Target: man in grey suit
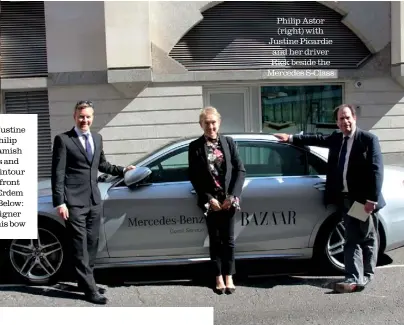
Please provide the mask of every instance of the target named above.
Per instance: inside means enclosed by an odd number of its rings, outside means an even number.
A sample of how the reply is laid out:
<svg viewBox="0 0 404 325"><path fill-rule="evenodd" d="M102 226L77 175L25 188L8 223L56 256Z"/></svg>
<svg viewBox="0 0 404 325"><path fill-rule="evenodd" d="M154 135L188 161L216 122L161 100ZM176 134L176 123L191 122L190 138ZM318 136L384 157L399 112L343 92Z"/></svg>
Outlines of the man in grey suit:
<svg viewBox="0 0 404 325"><path fill-rule="evenodd" d="M382 155L379 142L377 136L356 126L356 111L354 105L344 104L335 109L334 116L340 130L326 136L320 135L299 135L275 134L280 140L299 145L317 146L329 148L328 167L325 196L325 204L336 204L344 220L346 242L344 247L346 279L342 282L336 283L334 288L337 292L346 293L361 290L373 279L378 255L377 224L377 216L376 212L384 207L386 203L381 192L383 183L383 175L384 169ZM365 222L346 214L355 201L364 205L364 211L370 215Z"/></svg>
<svg viewBox="0 0 404 325"><path fill-rule="evenodd" d="M107 304L107 299L103 294L105 290L96 286L93 273L95 259L97 254L101 215L101 197L97 182L98 171L109 174L123 176L125 171L136 168L133 166L123 167L110 164L106 159L103 150L102 138L100 134L89 132L94 118L94 107L92 101L80 101L75 105L74 115L75 126L70 130L55 137L53 146L52 169L52 179L53 205L57 210L58 215L64 219L71 244L75 268L78 280L78 286L84 293L88 301L99 304Z"/></svg>

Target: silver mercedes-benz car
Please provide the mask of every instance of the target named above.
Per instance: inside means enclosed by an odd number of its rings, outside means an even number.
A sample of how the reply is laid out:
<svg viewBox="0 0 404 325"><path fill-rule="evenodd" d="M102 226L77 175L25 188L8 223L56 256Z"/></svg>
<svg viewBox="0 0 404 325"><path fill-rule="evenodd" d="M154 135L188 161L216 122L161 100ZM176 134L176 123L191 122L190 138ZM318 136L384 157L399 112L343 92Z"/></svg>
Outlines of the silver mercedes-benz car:
<svg viewBox="0 0 404 325"><path fill-rule="evenodd" d="M239 153L247 171L242 197L242 210L235 215L236 259L280 258L285 259L314 259L319 268L333 268L343 272L344 225L332 207L325 207L323 203L327 155L327 149L314 147L300 147L278 142L274 136L263 134L231 134L238 146ZM184 139L167 145L133 163L137 168L125 174L124 178L100 175L99 184L103 199L103 210L99 250L95 267L103 268L169 264L200 263L209 260L208 248L209 242L204 216L196 203L196 195L188 178L188 144L192 139ZM69 246L66 242L63 220L57 216L52 206L50 180L39 183L38 213L39 217L39 239L3 241L7 263L14 274L29 283L42 284L56 281L65 267L69 265ZM388 205L379 213L380 254L404 245L404 168L385 166L385 176L383 192Z"/></svg>

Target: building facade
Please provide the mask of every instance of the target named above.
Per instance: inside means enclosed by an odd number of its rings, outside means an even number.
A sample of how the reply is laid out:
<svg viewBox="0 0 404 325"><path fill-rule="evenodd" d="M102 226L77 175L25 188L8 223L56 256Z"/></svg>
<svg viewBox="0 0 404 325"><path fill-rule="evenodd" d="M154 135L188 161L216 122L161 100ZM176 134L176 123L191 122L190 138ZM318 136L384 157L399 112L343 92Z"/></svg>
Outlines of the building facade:
<svg viewBox="0 0 404 325"><path fill-rule="evenodd" d="M50 176L52 142L55 135L72 127L74 103L85 98L94 102L96 114L93 129L103 135L105 153L111 162L122 164L132 163L141 156L172 140L202 134L198 122L199 109L208 105L216 106L222 115L222 132L332 132L336 127L331 111L344 101L357 105L358 125L379 135L386 164L404 164L404 37L404 2L373 1L353 2L315 2L157 1L109 1L101 2L25 1L12 2L2 1L0 22L1 44L1 113L38 113L38 166L40 179Z"/></svg>

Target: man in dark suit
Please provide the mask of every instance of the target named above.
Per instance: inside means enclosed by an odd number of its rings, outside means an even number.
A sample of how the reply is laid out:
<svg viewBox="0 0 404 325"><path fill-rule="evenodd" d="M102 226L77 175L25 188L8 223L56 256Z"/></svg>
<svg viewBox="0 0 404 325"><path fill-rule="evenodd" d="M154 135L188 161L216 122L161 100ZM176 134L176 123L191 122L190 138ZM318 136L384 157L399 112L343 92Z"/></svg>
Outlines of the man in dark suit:
<svg viewBox="0 0 404 325"><path fill-rule="evenodd" d="M75 268L77 275L79 288L85 293L85 297L91 302L99 304L107 304L107 299L103 294L105 290L96 286L93 273L95 259L97 254L101 215L101 197L97 182L98 171L109 174L122 176L128 170L135 168L134 166L122 167L113 165L107 162L103 150L102 136L90 131L94 116L93 102L89 101L80 101L75 105L74 116L75 126L70 130L55 137L53 146L52 169L53 206L57 209L57 214L65 220L67 232L71 241Z"/></svg>
<svg viewBox="0 0 404 325"><path fill-rule="evenodd" d="M213 107L206 107L201 112L199 122L204 134L189 144L189 174L190 180L198 196L198 205L205 213L210 242L209 248L211 261L214 261L216 278L216 292L220 294L226 292L233 293L235 289L232 276L235 272L235 264L234 215L240 208L240 200L246 172L243 163L239 157L237 148L232 138L219 134L219 130L221 119L219 112Z"/></svg>
<svg viewBox="0 0 404 325"><path fill-rule="evenodd" d="M346 242L344 248L346 279L342 282L336 283L334 289L339 292L352 292L361 290L373 279L378 255L377 211L383 208L386 204L381 192L382 188L384 168L380 146L377 136L367 131L362 130L356 126L356 111L353 105L343 104L335 109L334 116L340 130L327 136L317 135L299 135L275 134L280 140L291 142L297 145L319 146L329 148L327 177L326 181L325 204L335 204L342 215L346 231L345 236ZM366 221L362 221L347 214L352 205L355 201L364 205L364 210L370 215Z"/></svg>

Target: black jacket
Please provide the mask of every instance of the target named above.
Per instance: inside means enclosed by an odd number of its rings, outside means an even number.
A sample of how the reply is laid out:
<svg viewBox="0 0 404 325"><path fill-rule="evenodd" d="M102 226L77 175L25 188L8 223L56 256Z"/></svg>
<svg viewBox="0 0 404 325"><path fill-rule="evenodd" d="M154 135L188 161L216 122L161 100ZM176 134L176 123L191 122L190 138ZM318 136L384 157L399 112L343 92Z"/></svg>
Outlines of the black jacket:
<svg viewBox="0 0 404 325"><path fill-rule="evenodd" d="M384 169L382 155L378 138L372 133L357 128L354 136L354 140L351 151L347 171L347 185L350 198L363 204L368 200L378 202L377 209L383 208L386 204L383 196L381 192L383 183ZM325 197L325 203L330 204L335 203L340 193L339 184L338 162L339 158L339 154L343 141L343 135L341 131L336 131L329 135L325 136L319 135L293 135L293 144L300 145L316 146L329 148L328 163Z"/></svg>
<svg viewBox="0 0 404 325"><path fill-rule="evenodd" d="M92 163L88 160L85 150L74 129L58 135L54 139L52 159L52 178L53 206L55 207L65 203L69 206L79 206L83 207L101 203L101 197L97 182L98 171L116 176L123 175L123 167L113 165L107 162L103 151L102 136L97 133L91 133L94 141L94 153Z"/></svg>
<svg viewBox="0 0 404 325"><path fill-rule="evenodd" d="M205 205L213 196L213 192L215 185L209 169L208 161L206 156L205 145L205 138L204 135L190 143L188 152L189 168L189 178L198 196L198 206L204 211L206 211ZM236 145L231 137L219 135L219 139L223 151L225 162L225 180L224 189L226 194L235 196L240 198L245 178L245 168L239 156Z"/></svg>

